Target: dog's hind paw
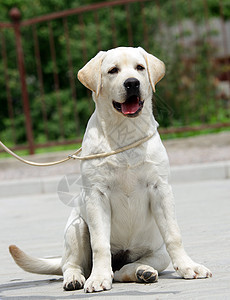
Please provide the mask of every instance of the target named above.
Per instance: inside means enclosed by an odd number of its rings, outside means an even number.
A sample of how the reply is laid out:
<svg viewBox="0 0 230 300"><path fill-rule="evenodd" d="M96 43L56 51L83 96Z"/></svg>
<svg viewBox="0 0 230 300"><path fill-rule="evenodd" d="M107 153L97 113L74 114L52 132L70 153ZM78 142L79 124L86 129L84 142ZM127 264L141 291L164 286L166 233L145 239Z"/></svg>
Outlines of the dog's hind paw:
<svg viewBox="0 0 230 300"><path fill-rule="evenodd" d="M136 273L137 282L144 283L153 283L157 281L158 279L158 274L157 270L156 270L151 267L140 266L137 270Z"/></svg>

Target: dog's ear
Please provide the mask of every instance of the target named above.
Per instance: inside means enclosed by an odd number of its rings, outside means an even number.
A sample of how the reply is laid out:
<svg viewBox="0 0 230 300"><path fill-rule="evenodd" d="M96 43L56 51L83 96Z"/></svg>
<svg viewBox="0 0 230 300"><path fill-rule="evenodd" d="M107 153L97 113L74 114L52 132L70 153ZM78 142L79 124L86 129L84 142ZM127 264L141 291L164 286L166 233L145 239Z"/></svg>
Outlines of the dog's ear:
<svg viewBox="0 0 230 300"><path fill-rule="evenodd" d="M138 48L139 50L144 57L147 65L147 69L150 83L153 90L155 93L155 85L164 77L165 73L165 66L163 62L154 56L146 52L143 48L139 47Z"/></svg>
<svg viewBox="0 0 230 300"><path fill-rule="evenodd" d="M79 81L89 89L95 93L97 97L99 93L101 86L101 64L106 52L102 51L100 51L97 55L88 62L78 73L78 77Z"/></svg>

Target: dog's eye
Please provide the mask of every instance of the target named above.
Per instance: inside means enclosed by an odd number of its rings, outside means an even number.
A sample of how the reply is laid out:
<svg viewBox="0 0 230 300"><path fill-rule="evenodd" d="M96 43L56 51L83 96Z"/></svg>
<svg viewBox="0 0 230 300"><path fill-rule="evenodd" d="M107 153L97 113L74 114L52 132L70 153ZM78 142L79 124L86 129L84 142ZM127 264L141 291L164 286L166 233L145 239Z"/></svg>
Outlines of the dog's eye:
<svg viewBox="0 0 230 300"><path fill-rule="evenodd" d="M145 68L141 65L137 65L136 69L139 71L143 71Z"/></svg>
<svg viewBox="0 0 230 300"><path fill-rule="evenodd" d="M113 68L107 72L110 74L114 74L118 73L119 69L116 67Z"/></svg>

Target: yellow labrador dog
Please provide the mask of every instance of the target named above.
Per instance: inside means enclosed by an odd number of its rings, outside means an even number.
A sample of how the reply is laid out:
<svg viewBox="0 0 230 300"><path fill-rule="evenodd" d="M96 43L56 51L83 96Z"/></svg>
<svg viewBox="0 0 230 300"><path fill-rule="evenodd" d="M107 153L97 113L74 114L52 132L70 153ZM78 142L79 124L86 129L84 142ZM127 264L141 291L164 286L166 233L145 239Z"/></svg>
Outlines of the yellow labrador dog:
<svg viewBox="0 0 230 300"><path fill-rule="evenodd" d="M82 156L114 151L149 136L148 140L136 147L108 157L86 160L81 163L81 169L83 188L81 195L81 205L73 209L66 228L64 253L61 259L38 259L30 257L15 246L10 246L10 251L17 264L26 271L43 274L55 274L64 276L64 290L71 290L84 288L85 292L95 292L112 289L112 280L123 282L133 282L152 283L158 280L158 273L166 269L171 260L174 268L181 277L189 279L211 277L211 273L207 268L194 262L185 252L175 215L173 194L168 182L169 168L168 157L157 130L157 124L152 113L152 94L155 90L155 86L165 73L164 63L141 48L129 48L121 47L104 52L100 52L79 71L78 78L83 84L93 92L93 98L96 104L96 108L88 123L82 146Z"/></svg>

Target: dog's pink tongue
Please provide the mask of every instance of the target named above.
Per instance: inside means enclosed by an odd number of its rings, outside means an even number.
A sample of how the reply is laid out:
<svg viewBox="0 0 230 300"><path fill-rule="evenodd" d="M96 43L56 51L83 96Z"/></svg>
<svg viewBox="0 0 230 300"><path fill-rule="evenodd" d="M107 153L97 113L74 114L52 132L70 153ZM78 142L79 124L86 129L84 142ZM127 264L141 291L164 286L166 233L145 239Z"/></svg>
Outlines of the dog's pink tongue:
<svg viewBox="0 0 230 300"><path fill-rule="evenodd" d="M123 114L132 114L136 113L139 108L139 101L131 102L125 101L127 102L122 103L121 105L121 109Z"/></svg>

